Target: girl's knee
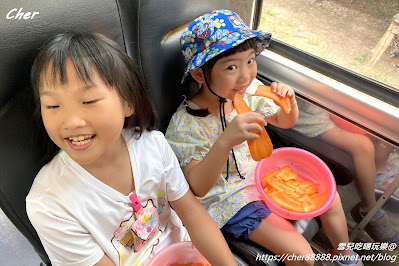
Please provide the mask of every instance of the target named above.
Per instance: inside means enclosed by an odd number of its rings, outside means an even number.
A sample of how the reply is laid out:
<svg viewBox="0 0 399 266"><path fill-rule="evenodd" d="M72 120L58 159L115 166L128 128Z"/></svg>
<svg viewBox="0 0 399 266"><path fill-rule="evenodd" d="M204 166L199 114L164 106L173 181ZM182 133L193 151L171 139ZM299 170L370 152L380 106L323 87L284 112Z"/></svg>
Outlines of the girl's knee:
<svg viewBox="0 0 399 266"><path fill-rule="evenodd" d="M337 192L335 192L335 197L333 202L328 210L324 213L319 216L324 216L336 215L343 212L343 208L339 193Z"/></svg>
<svg viewBox="0 0 399 266"><path fill-rule="evenodd" d="M373 142L367 137L368 136L363 135L359 135L356 139L355 145L355 149L357 153L367 155L373 155L374 157L375 149Z"/></svg>
<svg viewBox="0 0 399 266"><path fill-rule="evenodd" d="M335 196L333 201L330 207L330 209L335 209L342 208L342 204L340 196L338 192L336 190L335 195Z"/></svg>
<svg viewBox="0 0 399 266"><path fill-rule="evenodd" d="M335 197L333 202L332 205L335 206L342 206L342 204L340 196L338 192L336 190L335 195Z"/></svg>

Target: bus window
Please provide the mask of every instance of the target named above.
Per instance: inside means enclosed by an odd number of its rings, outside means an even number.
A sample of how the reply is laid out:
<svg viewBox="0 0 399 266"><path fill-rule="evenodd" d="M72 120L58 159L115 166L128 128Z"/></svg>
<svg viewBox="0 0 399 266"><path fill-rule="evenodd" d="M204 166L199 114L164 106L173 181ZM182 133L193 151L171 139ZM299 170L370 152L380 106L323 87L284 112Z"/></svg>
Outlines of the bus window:
<svg viewBox="0 0 399 266"><path fill-rule="evenodd" d="M271 32L274 39L288 44L322 59L338 65L371 79L376 80L399 90L399 34L399 12L399 1L395 0L368 1L364 0L349 1L345 0L297 0L293 1L275 0L264 0L259 28Z"/></svg>

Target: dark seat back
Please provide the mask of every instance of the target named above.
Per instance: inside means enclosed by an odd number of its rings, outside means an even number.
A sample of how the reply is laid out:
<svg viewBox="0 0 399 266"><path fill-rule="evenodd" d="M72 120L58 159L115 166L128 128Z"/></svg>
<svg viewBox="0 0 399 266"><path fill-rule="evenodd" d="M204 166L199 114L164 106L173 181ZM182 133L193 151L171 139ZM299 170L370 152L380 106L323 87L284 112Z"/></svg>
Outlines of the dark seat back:
<svg viewBox="0 0 399 266"><path fill-rule="evenodd" d="M180 49L180 35L182 30L175 30L183 25L187 24L197 17L212 10L221 9L230 9L230 0L220 0L216 1L210 0L203 1L187 0L160 1L158 0L147 0L141 1L139 15L139 49L140 53L139 58L140 62L151 97L157 109L161 124L160 125L161 131L165 132L171 116L176 110L182 99L179 88L181 79L184 71L184 59ZM168 37L166 35L169 31L175 33Z"/></svg>

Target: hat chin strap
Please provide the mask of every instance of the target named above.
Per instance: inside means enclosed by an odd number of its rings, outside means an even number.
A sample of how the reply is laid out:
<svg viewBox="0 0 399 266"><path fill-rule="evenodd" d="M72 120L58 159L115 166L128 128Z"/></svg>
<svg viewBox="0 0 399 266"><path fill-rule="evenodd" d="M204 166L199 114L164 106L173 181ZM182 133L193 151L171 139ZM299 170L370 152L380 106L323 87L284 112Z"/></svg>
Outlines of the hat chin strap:
<svg viewBox="0 0 399 266"><path fill-rule="evenodd" d="M203 70L203 72L205 83L212 94L213 94L219 98L219 103L221 104L227 102L227 99L218 95L213 91L209 85L205 72Z"/></svg>
<svg viewBox="0 0 399 266"><path fill-rule="evenodd" d="M216 94L211 88L209 84L206 76L205 71L203 71L205 83L212 94L213 94L219 98L219 111L221 122L223 132L227 126L227 124L225 116L225 104L227 101L227 99ZM236 168L240 178L243 179L245 179L246 178L242 176L238 167L237 161L235 156L233 148L231 149L232 153L233 159L235 163ZM229 174L229 157L227 158L226 173L226 180L228 180Z"/></svg>

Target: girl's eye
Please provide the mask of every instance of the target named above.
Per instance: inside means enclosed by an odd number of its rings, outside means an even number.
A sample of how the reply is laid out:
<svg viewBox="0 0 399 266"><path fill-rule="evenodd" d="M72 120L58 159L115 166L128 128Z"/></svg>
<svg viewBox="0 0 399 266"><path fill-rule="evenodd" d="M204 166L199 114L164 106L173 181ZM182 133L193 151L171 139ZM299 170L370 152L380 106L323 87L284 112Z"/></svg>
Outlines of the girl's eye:
<svg viewBox="0 0 399 266"><path fill-rule="evenodd" d="M59 105L49 105L45 107L48 109L55 109L59 107Z"/></svg>
<svg viewBox="0 0 399 266"><path fill-rule="evenodd" d="M233 70L237 68L236 66L232 65L227 68L229 70Z"/></svg>
<svg viewBox="0 0 399 266"><path fill-rule="evenodd" d="M254 63L256 61L254 60L256 59L252 58L248 60L248 64Z"/></svg>
<svg viewBox="0 0 399 266"><path fill-rule="evenodd" d="M90 101L84 101L83 104L92 104L98 101L96 100L92 100Z"/></svg>

